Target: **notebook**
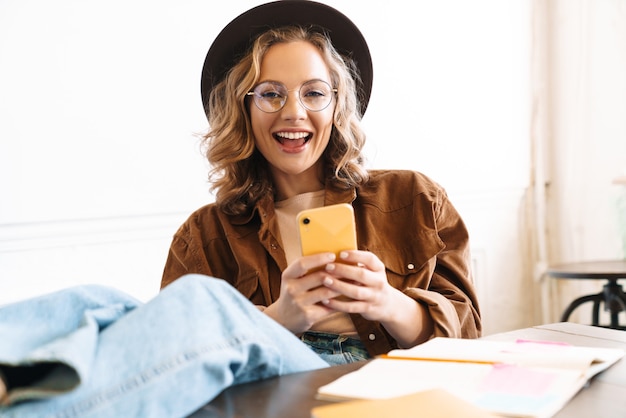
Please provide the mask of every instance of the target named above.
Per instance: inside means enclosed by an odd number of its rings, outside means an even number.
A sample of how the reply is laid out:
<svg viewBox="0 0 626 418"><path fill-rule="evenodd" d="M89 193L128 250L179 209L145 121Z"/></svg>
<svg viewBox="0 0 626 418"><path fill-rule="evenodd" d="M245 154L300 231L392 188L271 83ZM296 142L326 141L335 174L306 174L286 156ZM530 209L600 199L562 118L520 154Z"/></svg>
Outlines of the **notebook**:
<svg viewBox="0 0 626 418"><path fill-rule="evenodd" d="M326 400L382 400L400 397L436 389L443 390L456 397L477 407L498 415L525 417L550 417L560 410L586 383L591 377L607 368L624 356L624 349L581 347L555 342L519 340L506 342L478 339L436 338L410 349L393 351L371 361L358 370L345 375L318 389L317 397Z"/></svg>
<svg viewBox="0 0 626 418"><path fill-rule="evenodd" d="M495 415L455 396L444 390L438 389L433 389L404 396L380 400L358 400L326 405L313 408L311 412L311 418L349 418L353 417L364 418L448 418L452 417L475 418L495 418Z"/></svg>

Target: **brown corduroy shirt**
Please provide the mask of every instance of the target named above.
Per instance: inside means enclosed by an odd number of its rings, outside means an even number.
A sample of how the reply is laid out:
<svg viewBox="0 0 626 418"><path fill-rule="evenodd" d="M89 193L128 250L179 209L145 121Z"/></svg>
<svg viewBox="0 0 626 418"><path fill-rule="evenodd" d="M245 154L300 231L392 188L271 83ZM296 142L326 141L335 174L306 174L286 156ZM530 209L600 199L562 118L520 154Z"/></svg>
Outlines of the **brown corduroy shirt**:
<svg viewBox="0 0 626 418"><path fill-rule="evenodd" d="M325 204L351 203L354 208L359 249L371 251L385 263L389 283L426 307L434 325L433 337L478 338L481 333L481 322L478 303L470 269L469 237L465 224L441 187L423 174L405 170L371 170L369 182L355 189L345 190L326 185ZM256 305L269 306L279 297L281 273L287 266L274 211L273 196L265 196L247 215L233 216L226 215L213 203L203 207L193 213L174 235L161 283L162 288L186 273L202 274L226 280ZM361 339L371 355L379 355L397 347L396 342L379 323L367 320L354 313L352 319Z"/></svg>

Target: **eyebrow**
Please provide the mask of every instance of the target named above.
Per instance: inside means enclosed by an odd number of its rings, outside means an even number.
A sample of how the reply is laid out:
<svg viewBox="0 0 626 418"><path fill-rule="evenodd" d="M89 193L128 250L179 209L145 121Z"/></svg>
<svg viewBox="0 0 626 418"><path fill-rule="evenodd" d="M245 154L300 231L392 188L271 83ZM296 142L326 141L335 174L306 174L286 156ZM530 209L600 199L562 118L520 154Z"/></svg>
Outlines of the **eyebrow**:
<svg viewBox="0 0 626 418"><path fill-rule="evenodd" d="M268 79L264 80L258 80L256 84L253 86L256 86L262 83L273 83L280 84L286 87L287 87L286 84L278 80ZM299 87L306 83L313 81L321 81L326 83L332 87L332 82L328 80L326 80L319 78L314 78L303 81L299 86Z"/></svg>

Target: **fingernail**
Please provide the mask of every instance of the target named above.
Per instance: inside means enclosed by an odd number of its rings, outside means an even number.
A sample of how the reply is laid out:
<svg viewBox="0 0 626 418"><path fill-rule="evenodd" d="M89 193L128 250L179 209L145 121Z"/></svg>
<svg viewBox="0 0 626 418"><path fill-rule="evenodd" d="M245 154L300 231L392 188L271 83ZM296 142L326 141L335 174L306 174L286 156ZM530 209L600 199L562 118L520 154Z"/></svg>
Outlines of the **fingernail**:
<svg viewBox="0 0 626 418"><path fill-rule="evenodd" d="M333 281L331 278L327 277L326 277L323 282L323 284L327 286L332 285Z"/></svg>
<svg viewBox="0 0 626 418"><path fill-rule="evenodd" d="M331 263L330 263L325 266L326 271L333 271L335 269L335 265Z"/></svg>
<svg viewBox="0 0 626 418"><path fill-rule="evenodd" d="M339 255L340 258L342 259L346 259L348 257L348 253L345 251L341 251Z"/></svg>

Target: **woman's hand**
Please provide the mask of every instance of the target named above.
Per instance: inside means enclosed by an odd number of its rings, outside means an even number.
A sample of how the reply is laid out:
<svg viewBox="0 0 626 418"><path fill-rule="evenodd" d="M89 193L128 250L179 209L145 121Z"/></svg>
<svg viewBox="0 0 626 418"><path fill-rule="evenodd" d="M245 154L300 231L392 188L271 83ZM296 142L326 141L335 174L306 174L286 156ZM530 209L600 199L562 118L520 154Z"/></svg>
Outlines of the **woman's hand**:
<svg viewBox="0 0 626 418"><path fill-rule="evenodd" d="M336 311L332 307L327 305L328 300L341 294L322 284L330 277L326 269L327 264L335 261L335 255L331 253L322 253L314 255L302 257L291 263L283 272L281 278L281 288L279 298L271 305L266 308L263 312L295 334L299 334L308 330L314 323Z"/></svg>
<svg viewBox="0 0 626 418"><path fill-rule="evenodd" d="M357 313L369 320L380 322L385 328L396 340L401 347L411 347L428 339L433 331L433 325L428 315L426 308L388 283L385 266L379 258L371 252L354 250L340 253L341 262L327 263L325 269L328 274L321 283L327 288L347 298L326 298L321 301L329 309L350 313Z"/></svg>

